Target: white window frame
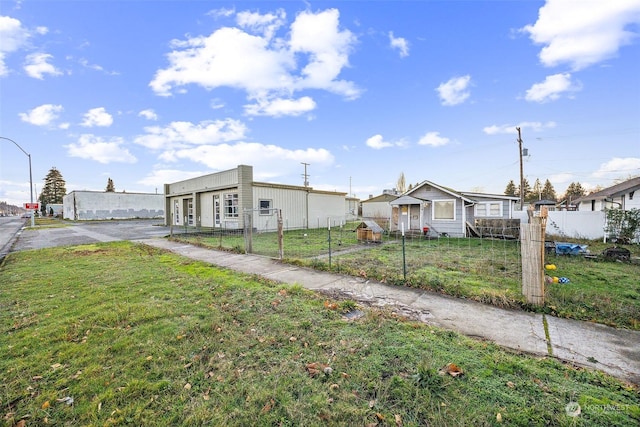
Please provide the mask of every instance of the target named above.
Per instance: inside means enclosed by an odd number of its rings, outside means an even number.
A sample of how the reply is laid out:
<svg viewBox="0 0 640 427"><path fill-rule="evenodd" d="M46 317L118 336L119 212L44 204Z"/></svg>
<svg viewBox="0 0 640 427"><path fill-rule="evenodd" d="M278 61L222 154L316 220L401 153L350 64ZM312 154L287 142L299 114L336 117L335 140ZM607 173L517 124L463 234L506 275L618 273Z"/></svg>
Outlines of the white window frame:
<svg viewBox="0 0 640 427"><path fill-rule="evenodd" d="M236 219L239 218L239 193L225 193L224 198L223 209L225 218L232 218Z"/></svg>
<svg viewBox="0 0 640 427"><path fill-rule="evenodd" d="M432 200L432 221L456 221L456 216L457 204L456 199L443 199L439 200ZM452 203L453 210L451 218L436 218L437 205L441 203Z"/></svg>
<svg viewBox="0 0 640 427"><path fill-rule="evenodd" d="M259 199L258 201L259 211L259 215L271 215L273 210L272 206L273 204L273 200L269 199ZM267 206L265 207L262 206L263 202L267 202Z"/></svg>
<svg viewBox="0 0 640 427"><path fill-rule="evenodd" d="M496 201L489 201L477 203L474 207L474 215L477 217L485 217L498 218L503 216L503 203ZM492 214L491 205L499 205L499 210L498 214ZM483 206L485 213L481 215L478 211L478 207Z"/></svg>

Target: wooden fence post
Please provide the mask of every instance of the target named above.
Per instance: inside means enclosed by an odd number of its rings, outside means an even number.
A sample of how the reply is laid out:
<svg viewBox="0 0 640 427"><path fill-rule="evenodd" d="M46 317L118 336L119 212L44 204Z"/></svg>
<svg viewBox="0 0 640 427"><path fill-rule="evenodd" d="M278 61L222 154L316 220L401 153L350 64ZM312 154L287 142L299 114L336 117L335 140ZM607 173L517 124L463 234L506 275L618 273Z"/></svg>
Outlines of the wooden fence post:
<svg viewBox="0 0 640 427"><path fill-rule="evenodd" d="M529 216L529 224L521 224L520 230L522 269L522 291L528 304L540 305L544 304L544 248L546 221L546 209L538 216Z"/></svg>

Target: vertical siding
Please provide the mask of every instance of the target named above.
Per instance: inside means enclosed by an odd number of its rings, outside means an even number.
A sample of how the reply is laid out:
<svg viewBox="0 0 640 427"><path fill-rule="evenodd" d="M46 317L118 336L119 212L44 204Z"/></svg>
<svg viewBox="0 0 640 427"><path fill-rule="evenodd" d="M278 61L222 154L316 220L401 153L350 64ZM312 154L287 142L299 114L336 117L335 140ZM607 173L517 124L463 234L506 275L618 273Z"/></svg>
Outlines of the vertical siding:
<svg viewBox="0 0 640 427"><path fill-rule="evenodd" d="M161 218L165 216L165 205L164 196L160 194L130 193L75 191L63 197L64 217L68 219L83 220L121 219L138 218Z"/></svg>
<svg viewBox="0 0 640 427"><path fill-rule="evenodd" d="M306 224L306 212L305 205L306 191L286 188L255 186L253 190L253 204L257 210L259 207L259 200L271 200L271 206L272 208L281 210L285 229L294 229L305 228ZM277 217L270 215L260 215L258 211L254 211L254 228L261 230L273 226Z"/></svg>
<svg viewBox="0 0 640 427"><path fill-rule="evenodd" d="M327 226L329 219L333 225L339 225L343 223L345 219L344 204L345 203L343 195L339 195L316 193L310 193L309 202L309 215L310 219L309 224L309 228L322 228Z"/></svg>

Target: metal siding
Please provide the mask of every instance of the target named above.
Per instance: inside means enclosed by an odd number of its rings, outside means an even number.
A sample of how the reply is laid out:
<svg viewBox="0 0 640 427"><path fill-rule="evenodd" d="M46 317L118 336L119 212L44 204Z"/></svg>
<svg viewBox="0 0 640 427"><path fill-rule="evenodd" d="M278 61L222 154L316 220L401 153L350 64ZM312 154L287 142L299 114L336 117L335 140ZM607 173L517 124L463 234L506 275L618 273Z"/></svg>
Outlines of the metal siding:
<svg viewBox="0 0 640 427"><path fill-rule="evenodd" d="M259 200L272 200L272 208L282 210L283 224L285 229L292 228L292 229L303 228L306 226L305 217L305 197L306 191L286 188L254 186L253 204L257 209L259 206ZM260 215L256 212L254 216L254 227L261 228L271 227L276 217L270 216Z"/></svg>
<svg viewBox="0 0 640 427"><path fill-rule="evenodd" d="M344 205L344 195L321 194L312 192L309 196L309 215L310 219L309 224L309 228L322 228L328 226L328 220L331 220L332 225L339 225L343 223L345 218Z"/></svg>
<svg viewBox="0 0 640 427"><path fill-rule="evenodd" d="M225 188L237 185L238 181L239 168L216 173L190 179L174 183L167 184L168 190L166 193L169 196L177 194L181 194L204 191L208 189Z"/></svg>

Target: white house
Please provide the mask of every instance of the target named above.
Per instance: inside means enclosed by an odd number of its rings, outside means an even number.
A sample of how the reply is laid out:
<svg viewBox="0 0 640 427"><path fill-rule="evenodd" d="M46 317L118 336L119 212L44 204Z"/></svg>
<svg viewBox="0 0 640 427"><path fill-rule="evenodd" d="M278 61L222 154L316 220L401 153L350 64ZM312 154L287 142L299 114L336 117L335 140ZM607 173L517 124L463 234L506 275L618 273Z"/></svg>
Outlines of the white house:
<svg viewBox="0 0 640 427"><path fill-rule="evenodd" d="M240 165L236 168L165 185L165 208L168 213L165 218L165 225L235 229L242 229L247 225L259 231L277 229L277 213L281 212L284 229L317 228L342 224L350 213L346 211L351 204L346 202L346 193L317 190L307 186L297 186L253 181L253 166Z"/></svg>
<svg viewBox="0 0 640 427"><path fill-rule="evenodd" d="M630 210L634 208L640 209L640 177L636 177L623 182L593 193L579 198L572 202L578 206L578 211L602 211L608 209L617 209Z"/></svg>

